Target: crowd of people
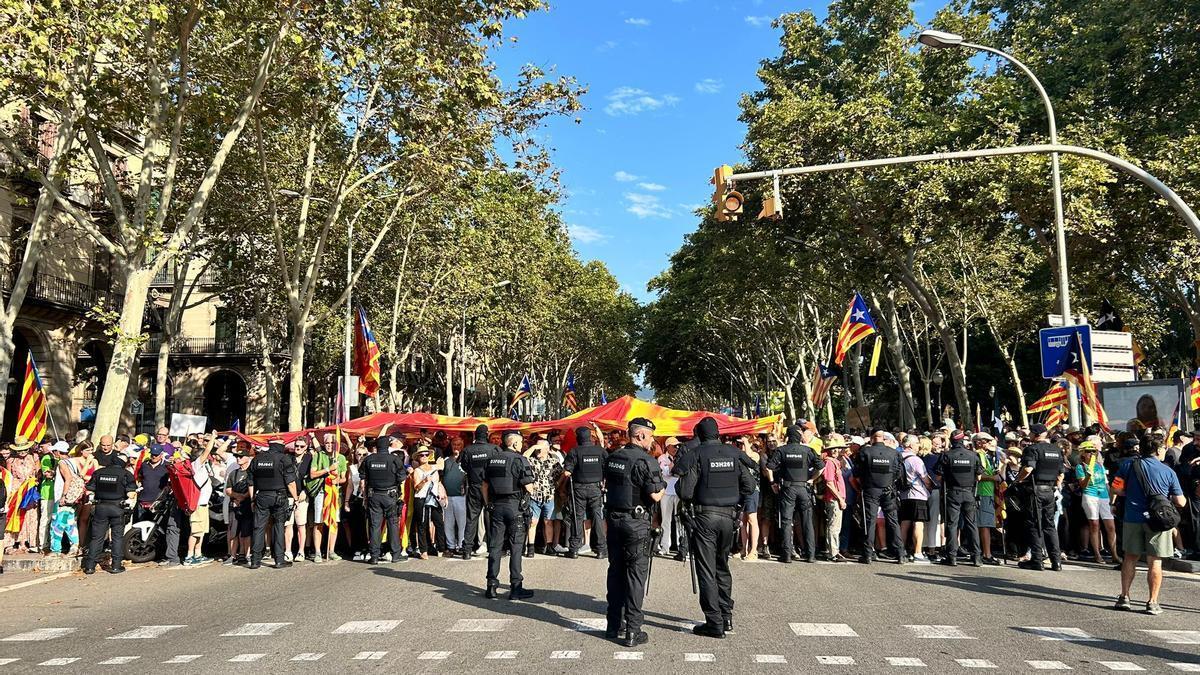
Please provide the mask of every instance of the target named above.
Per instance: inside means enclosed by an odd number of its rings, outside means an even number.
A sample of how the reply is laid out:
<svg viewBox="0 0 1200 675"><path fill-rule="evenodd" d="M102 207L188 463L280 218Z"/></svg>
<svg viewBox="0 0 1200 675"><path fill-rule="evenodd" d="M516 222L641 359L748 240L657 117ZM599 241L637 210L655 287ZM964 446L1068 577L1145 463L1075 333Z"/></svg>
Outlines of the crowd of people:
<svg viewBox="0 0 1200 675"><path fill-rule="evenodd" d="M1091 430L1014 429L997 438L986 432L967 434L952 429L843 435L802 421L783 438L767 433L725 439L743 453L743 469L752 474L757 487L740 502L738 541L728 553L735 559L863 561L996 565L1009 560L1040 571L1043 557L1053 570L1069 559L1121 567L1125 556L1200 560L1200 452L1187 433L1152 429L1113 437ZM20 438L0 452L5 472L5 551L82 557L95 504L86 487L95 471L115 463L126 467L136 485L131 521L148 519L163 493L173 491L169 466L186 462L196 485L193 507L178 497L166 515L160 565L200 566L219 558L226 565L247 565L254 522L248 471L255 449L244 441L204 433L177 438L161 427L153 437L101 436L96 444L47 439L36 444ZM471 440L466 434L437 432L369 438L299 437L285 448L296 477L282 529L283 560L290 563L369 559L368 521L359 466L377 444L397 457L409 477L401 527L405 543L394 561L475 554L481 543L478 512L470 514L463 449ZM559 431L529 436L522 447L535 475L528 509L526 546L514 556L607 554L601 502L572 476L572 458ZM667 487L653 517L664 533L654 554L688 560L672 468L688 438L656 438L652 451ZM868 447L893 448L900 468L894 486L898 533L890 533L887 502L869 500L855 470ZM978 459L973 532L963 532L962 508L953 508L957 522L946 522L952 494L945 484L945 456L956 447L971 450ZM1027 462L1028 448L1041 442L1060 450L1061 475L1049 491L1053 512L1042 523ZM1147 487L1173 501L1182 515L1180 526L1164 533L1135 534L1148 509ZM609 452L625 446L624 432L594 432ZM1152 588L1150 611L1158 611L1157 589ZM801 455L779 450L799 445L807 449ZM499 444L499 432L486 440Z"/></svg>

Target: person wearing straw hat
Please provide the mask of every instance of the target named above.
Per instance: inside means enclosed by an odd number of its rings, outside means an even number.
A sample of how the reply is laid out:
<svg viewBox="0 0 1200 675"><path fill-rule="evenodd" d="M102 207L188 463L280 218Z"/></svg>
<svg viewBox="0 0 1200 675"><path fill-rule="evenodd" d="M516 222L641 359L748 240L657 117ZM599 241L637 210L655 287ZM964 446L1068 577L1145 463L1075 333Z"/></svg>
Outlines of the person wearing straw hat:
<svg viewBox="0 0 1200 675"><path fill-rule="evenodd" d="M15 490L20 488L32 477L36 483L40 468L38 460L31 451L35 447L35 443L24 436L17 436L10 446L11 456L6 464L11 476L11 489ZM14 521L14 514L9 513L10 526L14 522L18 525L18 529L10 531L13 541L13 551L19 551L23 544L26 551L34 551L39 548L38 527L38 498L26 505L25 494L16 497L15 507L24 513Z"/></svg>

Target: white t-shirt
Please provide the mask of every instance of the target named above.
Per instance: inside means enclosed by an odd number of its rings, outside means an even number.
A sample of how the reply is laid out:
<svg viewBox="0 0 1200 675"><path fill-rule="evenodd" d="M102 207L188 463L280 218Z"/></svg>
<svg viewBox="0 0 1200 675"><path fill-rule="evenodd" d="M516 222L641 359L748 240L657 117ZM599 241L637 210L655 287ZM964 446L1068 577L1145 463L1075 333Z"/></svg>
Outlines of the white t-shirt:
<svg viewBox="0 0 1200 675"><path fill-rule="evenodd" d="M199 488L199 492L198 505L204 506L208 504L211 498L212 488L211 476L207 466L207 461L202 461L198 459L192 461L192 466L195 476L194 480Z"/></svg>
<svg viewBox="0 0 1200 675"><path fill-rule="evenodd" d="M674 464L674 459L666 452L659 456L658 461L663 478L666 483L665 495L676 496L676 485L679 477L671 475Z"/></svg>

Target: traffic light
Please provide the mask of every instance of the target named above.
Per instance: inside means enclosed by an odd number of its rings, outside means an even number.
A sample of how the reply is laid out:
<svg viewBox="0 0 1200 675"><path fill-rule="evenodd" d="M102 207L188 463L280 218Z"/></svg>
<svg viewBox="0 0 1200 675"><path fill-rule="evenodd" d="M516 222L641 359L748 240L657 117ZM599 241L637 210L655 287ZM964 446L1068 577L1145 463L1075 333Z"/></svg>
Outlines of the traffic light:
<svg viewBox="0 0 1200 675"><path fill-rule="evenodd" d="M724 196L728 188L733 172L732 167L728 165L723 165L714 170L714 175L710 182L714 185L714 193L712 199L714 205L720 206L724 200Z"/></svg>
<svg viewBox="0 0 1200 675"><path fill-rule="evenodd" d="M764 219L781 220L783 217L783 206L781 201L776 193L764 199L762 209L758 216L759 219Z"/></svg>
<svg viewBox="0 0 1200 675"><path fill-rule="evenodd" d="M737 221L738 216L742 214L743 210L744 199L743 195L735 190L731 190L725 193L718 214L718 220L724 221L729 220Z"/></svg>
<svg viewBox="0 0 1200 675"><path fill-rule="evenodd" d="M713 202L717 207L716 219L721 222L732 220L737 220L738 215L742 214L744 198L740 193L733 189L732 180L733 171L731 166L723 165L715 169L711 182L714 186Z"/></svg>

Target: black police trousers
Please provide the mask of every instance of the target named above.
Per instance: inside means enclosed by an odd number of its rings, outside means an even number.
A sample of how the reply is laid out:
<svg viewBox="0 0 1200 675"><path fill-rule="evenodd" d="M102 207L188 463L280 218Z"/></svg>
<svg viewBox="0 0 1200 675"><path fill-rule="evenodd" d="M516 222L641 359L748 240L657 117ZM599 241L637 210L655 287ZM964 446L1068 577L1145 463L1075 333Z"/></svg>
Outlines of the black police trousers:
<svg viewBox="0 0 1200 675"><path fill-rule="evenodd" d="M1060 556L1060 549L1055 515L1056 511L1055 486L1038 484L1034 488L1029 517L1027 522L1031 559L1035 562L1040 562L1048 558L1057 563Z"/></svg>
<svg viewBox="0 0 1200 675"><path fill-rule="evenodd" d="M276 491L258 491L254 497L254 527L252 539L251 563L261 563L266 549L265 536L268 519L272 521L272 554L277 565L284 564L285 540L285 524L288 517L288 493L284 490Z"/></svg>
<svg viewBox="0 0 1200 675"><path fill-rule="evenodd" d="M1184 538L1184 547L1192 549L1195 555L1200 555L1200 498L1195 497L1195 488L1190 492L1185 492L1188 501L1187 508L1181 513L1186 535L1191 538Z"/></svg>
<svg viewBox="0 0 1200 675"><path fill-rule="evenodd" d="M803 534L803 556L807 558L815 556L816 551L813 518L813 501L806 482L792 482L781 486L777 500L780 517L780 524L782 539L782 558L789 561L793 554L794 529L793 524L794 517L798 514Z"/></svg>
<svg viewBox="0 0 1200 675"><path fill-rule="evenodd" d="M500 563L505 542L510 550L509 563L510 587L523 583L522 568L522 558L526 536L526 521L521 511L517 494L502 496L491 496L492 508L489 521L488 542L488 560L486 580L489 586L498 585Z"/></svg>
<svg viewBox="0 0 1200 675"><path fill-rule="evenodd" d="M623 624L630 633L636 634L641 628L644 618L642 607L649 570L649 548L651 544L651 525L648 512L640 517L628 512L608 513L607 526L609 550L609 564L607 576L607 627L609 631L620 631Z"/></svg>
<svg viewBox="0 0 1200 675"><path fill-rule="evenodd" d="M973 558L979 558L981 554L976 514L977 504L974 488L957 487L943 489L945 504L946 555L955 556L959 548L959 535L960 515L963 527L964 546Z"/></svg>
<svg viewBox="0 0 1200 675"><path fill-rule="evenodd" d="M95 568L97 558L103 547L106 534L111 533L112 549L111 569L122 568L124 551L123 540L124 527L123 508L119 503L107 502L99 502L94 507L90 524L90 542L83 563L83 569L88 570Z"/></svg>
<svg viewBox="0 0 1200 675"><path fill-rule="evenodd" d="M732 548L737 528L734 507L696 507L698 511L689 526L689 547L695 563L701 609L705 615L706 623L711 627L723 629L723 619L732 617L734 602L732 596L732 578L728 564L728 553Z"/></svg>
<svg viewBox="0 0 1200 675"><path fill-rule="evenodd" d="M480 544L479 529L480 518L484 508L482 489L481 485L468 484L466 492L466 521L465 538L470 538L469 549L466 541L462 543L463 548L472 552L478 549ZM485 519L485 528L490 528L490 524Z"/></svg>
<svg viewBox="0 0 1200 675"><path fill-rule="evenodd" d="M876 534L875 520L877 511L882 508L885 525L885 530L889 545L898 556L905 556L904 544L901 539L898 515L898 500L896 491L892 488L884 488L868 487L863 490L862 498L863 508L865 509L864 526L866 538L866 555L874 555Z"/></svg>
<svg viewBox="0 0 1200 675"><path fill-rule="evenodd" d="M569 547L571 551L577 551L583 544L582 539L584 531L583 520L591 519L596 540L596 550L600 557L607 557L607 547L606 536L602 526L604 522L603 503L603 496L599 482L591 484L573 484L574 498L572 513L572 527L569 540Z"/></svg>
<svg viewBox="0 0 1200 675"><path fill-rule="evenodd" d="M377 560L381 554L381 547L382 529L386 520L388 542L392 556L393 562L401 557L403 549L398 525L399 507L397 500L398 489L394 488L390 491L368 489L369 494L367 502L369 535L369 550L371 559Z"/></svg>

